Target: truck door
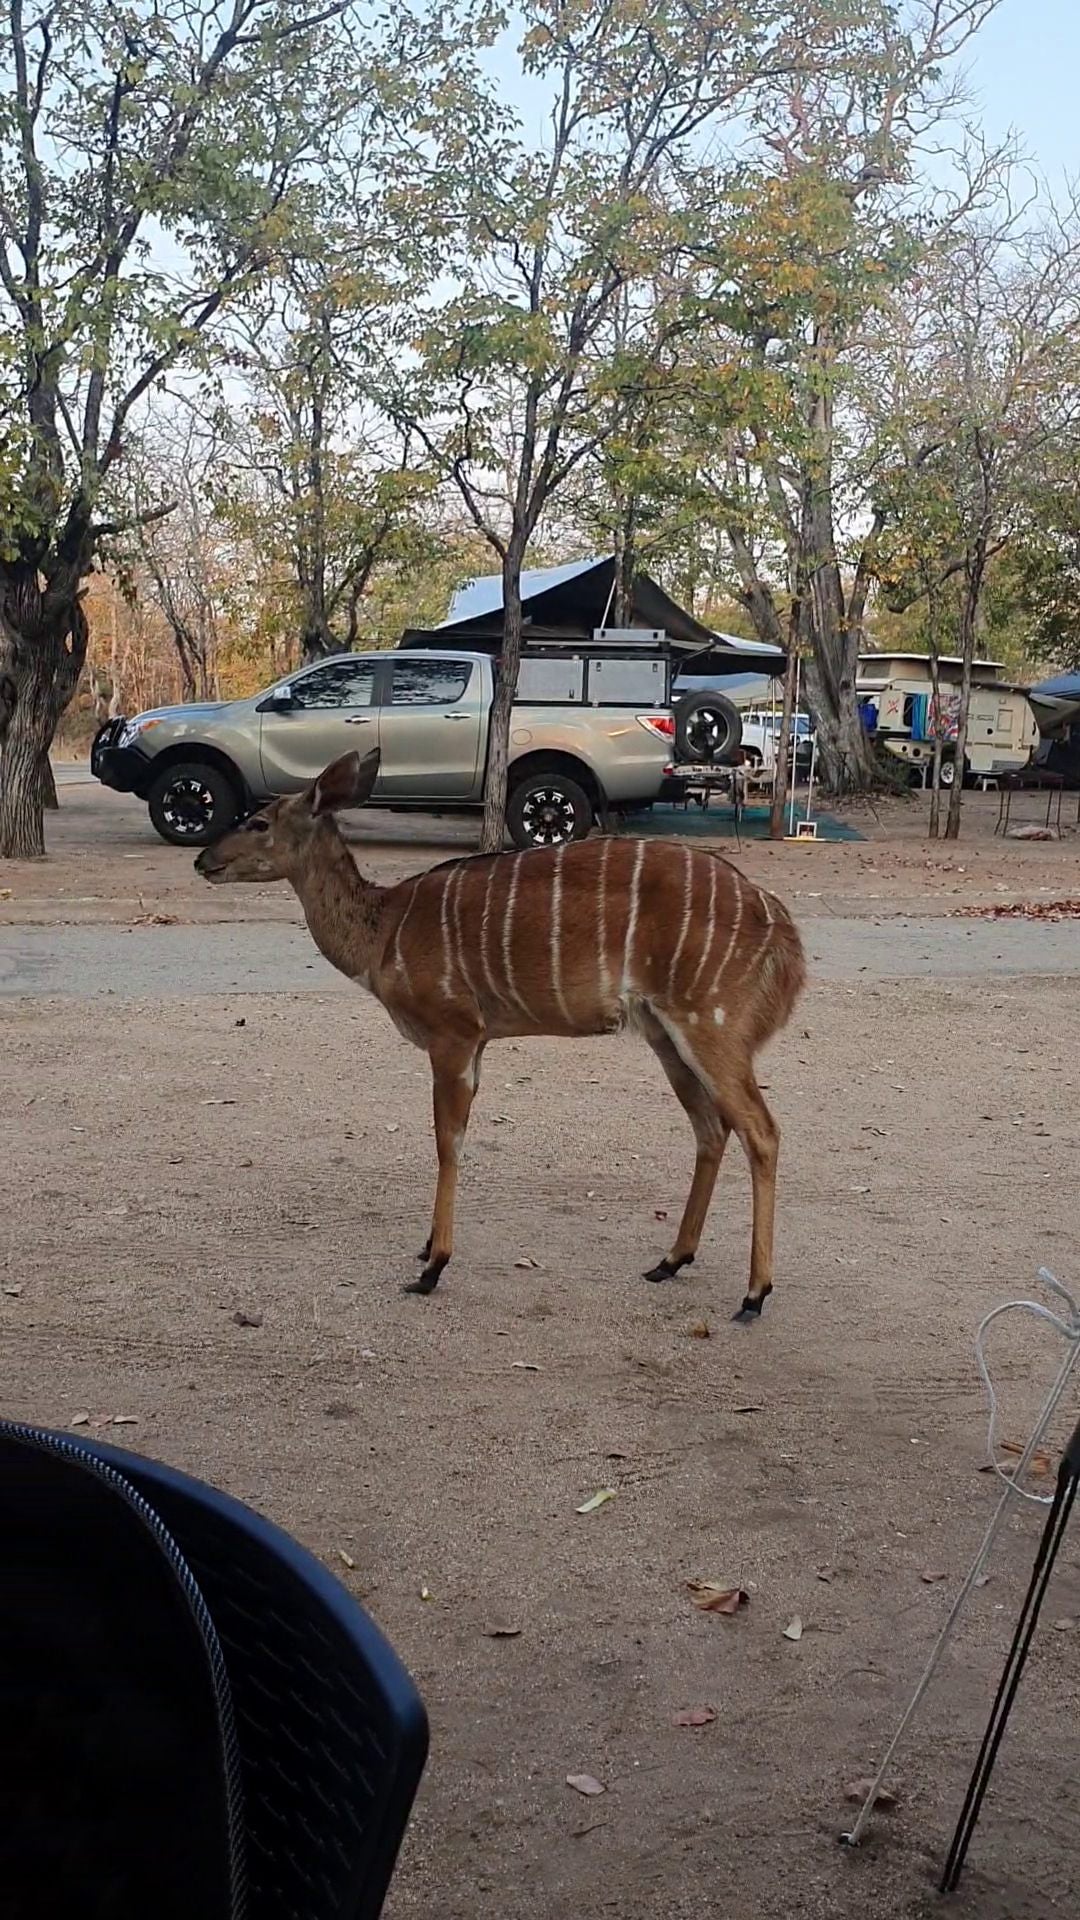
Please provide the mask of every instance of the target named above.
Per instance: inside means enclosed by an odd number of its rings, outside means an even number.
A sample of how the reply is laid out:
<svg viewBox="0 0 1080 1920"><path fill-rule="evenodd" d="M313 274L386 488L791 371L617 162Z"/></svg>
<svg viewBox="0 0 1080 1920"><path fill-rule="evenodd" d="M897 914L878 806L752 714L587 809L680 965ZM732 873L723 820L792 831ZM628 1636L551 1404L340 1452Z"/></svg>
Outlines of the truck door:
<svg viewBox="0 0 1080 1920"><path fill-rule="evenodd" d="M376 661L358 656L326 662L295 675L288 683L289 700L283 703L270 694L260 705L260 760L267 791L279 795L298 791L315 779L329 763L352 749L364 753L379 745L380 709L373 704ZM381 797L381 779L374 790Z"/></svg>
<svg viewBox="0 0 1080 1920"><path fill-rule="evenodd" d="M481 744L487 711L480 663L451 656L415 656L406 651L391 657L389 688L383 693L379 733L382 762L378 791L380 798L426 803L477 798L482 775Z"/></svg>

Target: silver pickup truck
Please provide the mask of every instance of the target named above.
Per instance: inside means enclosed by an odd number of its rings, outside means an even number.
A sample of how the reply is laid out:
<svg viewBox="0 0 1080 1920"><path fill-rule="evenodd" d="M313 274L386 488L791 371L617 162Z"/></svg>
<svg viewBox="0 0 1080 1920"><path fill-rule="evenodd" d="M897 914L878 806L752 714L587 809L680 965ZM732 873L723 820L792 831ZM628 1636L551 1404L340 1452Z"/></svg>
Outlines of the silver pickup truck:
<svg viewBox="0 0 1080 1920"><path fill-rule="evenodd" d="M197 847L216 837L237 818L270 799L300 789L349 748L380 747L382 764L371 805L448 814L481 808L487 759L489 714L494 690L494 661L486 654L412 650L335 656L291 675L254 697L222 703L173 706L110 721L97 734L91 756L92 771L105 785L146 799L155 830L169 842ZM669 703L670 670L664 658L591 658L583 654L524 658L511 731L507 826L517 847L552 845L585 836L597 816L657 799L673 752L674 724Z"/></svg>

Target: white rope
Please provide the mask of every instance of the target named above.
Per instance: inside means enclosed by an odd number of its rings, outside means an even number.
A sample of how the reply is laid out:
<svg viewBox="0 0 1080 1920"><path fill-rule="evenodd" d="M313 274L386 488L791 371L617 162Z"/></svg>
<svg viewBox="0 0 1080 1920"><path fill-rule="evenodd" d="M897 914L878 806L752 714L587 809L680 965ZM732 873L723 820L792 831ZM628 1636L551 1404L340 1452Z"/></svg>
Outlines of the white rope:
<svg viewBox="0 0 1080 1920"><path fill-rule="evenodd" d="M971 1566L955 1598L910 1701L881 1762L852 1829L841 1837L846 1845L857 1845L866 1827L879 1790L898 1747L931 1682L955 1624L979 1576L1013 1495L1041 1504L1049 1504L1054 1495L1040 1495L1025 1490L1020 1483L1057 1408L1080 1353L1080 1308L1065 1286L1046 1268L1040 1268L1038 1277L1050 1291L1068 1304L1068 1318L1060 1316L1038 1302L1025 1300L1007 1302L987 1314L979 1325L975 1342L976 1359L989 1401L988 1459L1004 1488ZM991 1325L1008 1312L1025 1312L1052 1326L1067 1342L1066 1352L1053 1384L1015 1468L1007 1471L997 1460L994 1452L997 1424L997 1397L985 1358L984 1338Z"/></svg>

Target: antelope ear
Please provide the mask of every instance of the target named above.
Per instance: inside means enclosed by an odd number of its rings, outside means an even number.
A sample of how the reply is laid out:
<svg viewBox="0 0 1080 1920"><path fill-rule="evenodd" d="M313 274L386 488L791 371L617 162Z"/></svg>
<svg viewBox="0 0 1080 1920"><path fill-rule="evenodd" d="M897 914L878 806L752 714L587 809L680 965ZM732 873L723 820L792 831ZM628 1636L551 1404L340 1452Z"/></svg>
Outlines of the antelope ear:
<svg viewBox="0 0 1080 1920"><path fill-rule="evenodd" d="M349 752L334 762L321 773L308 791L307 797L311 811L315 816L360 807L369 799L378 775L380 760L379 748L375 748L363 757L356 751Z"/></svg>

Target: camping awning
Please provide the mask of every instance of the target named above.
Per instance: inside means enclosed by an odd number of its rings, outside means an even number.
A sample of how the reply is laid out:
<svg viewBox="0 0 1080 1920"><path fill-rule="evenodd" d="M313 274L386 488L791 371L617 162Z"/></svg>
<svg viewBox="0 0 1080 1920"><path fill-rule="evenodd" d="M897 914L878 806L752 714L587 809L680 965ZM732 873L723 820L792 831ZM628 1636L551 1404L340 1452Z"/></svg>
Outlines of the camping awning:
<svg viewBox="0 0 1080 1920"><path fill-rule="evenodd" d="M1041 733L1046 735L1080 717L1080 673L1068 673L1053 677L1025 691L1034 711Z"/></svg>

